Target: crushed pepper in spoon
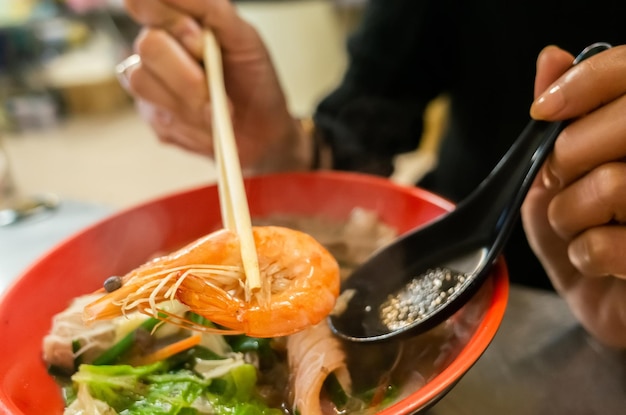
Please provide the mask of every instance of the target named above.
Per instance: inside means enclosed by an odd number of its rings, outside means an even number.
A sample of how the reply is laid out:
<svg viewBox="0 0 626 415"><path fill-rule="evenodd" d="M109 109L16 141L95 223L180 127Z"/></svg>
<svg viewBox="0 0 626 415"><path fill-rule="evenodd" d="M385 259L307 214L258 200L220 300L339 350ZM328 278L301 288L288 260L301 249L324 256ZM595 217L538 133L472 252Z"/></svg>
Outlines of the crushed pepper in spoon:
<svg viewBox="0 0 626 415"><path fill-rule="evenodd" d="M467 273L460 273L444 267L439 267L429 270L419 275L397 292L388 296L387 300L379 308L381 322L391 330L396 330L428 317L431 313L435 312L441 304L446 303L448 299L458 293L468 278Z"/></svg>

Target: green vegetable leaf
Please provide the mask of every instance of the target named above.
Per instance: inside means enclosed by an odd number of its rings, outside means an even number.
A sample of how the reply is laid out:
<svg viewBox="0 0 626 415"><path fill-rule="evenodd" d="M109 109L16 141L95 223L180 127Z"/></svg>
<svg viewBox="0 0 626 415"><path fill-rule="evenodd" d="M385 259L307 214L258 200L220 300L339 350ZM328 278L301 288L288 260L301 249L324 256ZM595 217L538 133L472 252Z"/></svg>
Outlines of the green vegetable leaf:
<svg viewBox="0 0 626 415"><path fill-rule="evenodd" d="M149 380L151 382L144 397L134 402L125 410L120 415L171 415L194 414L198 412L190 406L203 392L207 383L190 372L184 371L174 373L161 375L151 376Z"/></svg>
<svg viewBox="0 0 626 415"><path fill-rule="evenodd" d="M215 395L220 403L226 404L238 401L240 402L249 400L252 396L255 389L257 378L256 368L252 365L248 364L243 364L233 369L226 375L221 378L214 379L209 388L210 392Z"/></svg>
<svg viewBox="0 0 626 415"><path fill-rule="evenodd" d="M165 362L160 362L147 366L133 367L129 365L103 366L88 365L84 364L79 367L79 371L72 376L72 381L78 384L83 383L87 385L91 395L95 398L106 402L118 412L127 407L145 394L146 386L142 380L148 375L159 371L163 371L166 366Z"/></svg>
<svg viewBox="0 0 626 415"><path fill-rule="evenodd" d="M211 413L219 415L282 415L281 410L269 408L256 394L257 371L253 365L245 364L236 367L223 377L211 380L205 379L188 369L172 371L170 363L166 361L144 366L134 367L127 365L101 366L83 364L72 378L75 384L86 384L92 397L103 401L122 415L192 415L202 413ZM203 408L201 413L199 407Z"/></svg>
<svg viewBox="0 0 626 415"><path fill-rule="evenodd" d="M226 339L235 353L236 352L240 352L259 351L270 347L270 343L271 339L265 338L257 338L251 337L244 335L236 335L232 336L228 336Z"/></svg>

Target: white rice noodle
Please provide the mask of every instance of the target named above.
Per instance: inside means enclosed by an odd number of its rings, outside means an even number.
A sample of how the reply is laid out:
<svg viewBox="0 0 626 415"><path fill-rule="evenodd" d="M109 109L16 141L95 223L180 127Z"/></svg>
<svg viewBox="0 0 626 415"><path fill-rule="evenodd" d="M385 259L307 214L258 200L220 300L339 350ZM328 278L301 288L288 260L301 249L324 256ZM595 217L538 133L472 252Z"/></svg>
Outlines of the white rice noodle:
<svg viewBox="0 0 626 415"><path fill-rule="evenodd" d="M321 415L326 413L322 410L330 405L322 405L320 396L324 381L330 373L334 372L343 388L349 393L351 389L351 381L346 364L345 353L338 339L333 336L325 320L317 325L288 337L287 346L293 409L294 413L298 411L301 415Z"/></svg>
<svg viewBox="0 0 626 415"><path fill-rule="evenodd" d="M114 343L116 336L116 324L109 320L99 321L88 327L84 325L82 318L84 306L98 298L99 295L88 295L76 298L66 310L54 316L49 334L43 339L43 358L48 364L71 370L74 366L75 357L82 356L83 361L88 362L110 347ZM76 340L80 342L81 348L74 353L72 342Z"/></svg>

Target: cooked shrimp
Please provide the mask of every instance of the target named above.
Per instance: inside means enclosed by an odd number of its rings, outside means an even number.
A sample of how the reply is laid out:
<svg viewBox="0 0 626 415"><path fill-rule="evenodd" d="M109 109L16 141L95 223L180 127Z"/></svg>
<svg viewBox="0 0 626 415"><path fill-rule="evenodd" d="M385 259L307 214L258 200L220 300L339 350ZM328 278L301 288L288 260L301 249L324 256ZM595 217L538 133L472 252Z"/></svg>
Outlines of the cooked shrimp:
<svg viewBox="0 0 626 415"><path fill-rule="evenodd" d="M121 287L105 295L85 307L83 317L86 322L115 317L136 310L174 324L196 330L226 334L244 333L256 337L272 337L289 335L316 324L331 312L339 293L339 267L335 259L324 247L308 234L284 227L264 226L253 228L263 286L249 301L245 300L245 277L236 233L225 229L214 232L169 255L152 260L123 276ZM194 312L225 328L208 327L194 323L184 316L169 312L164 302L177 299Z"/></svg>

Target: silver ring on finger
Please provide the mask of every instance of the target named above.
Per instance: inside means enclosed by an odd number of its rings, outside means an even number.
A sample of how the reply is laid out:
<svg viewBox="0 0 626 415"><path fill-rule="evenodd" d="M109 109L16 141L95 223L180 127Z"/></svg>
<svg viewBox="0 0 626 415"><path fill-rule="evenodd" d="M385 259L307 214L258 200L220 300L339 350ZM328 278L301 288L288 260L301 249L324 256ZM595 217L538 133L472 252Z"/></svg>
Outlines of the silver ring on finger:
<svg viewBox="0 0 626 415"><path fill-rule="evenodd" d="M141 64L141 57L137 54L132 54L119 63L115 67L115 71L118 81L123 88L128 91L129 89L129 78L130 74L135 68Z"/></svg>

